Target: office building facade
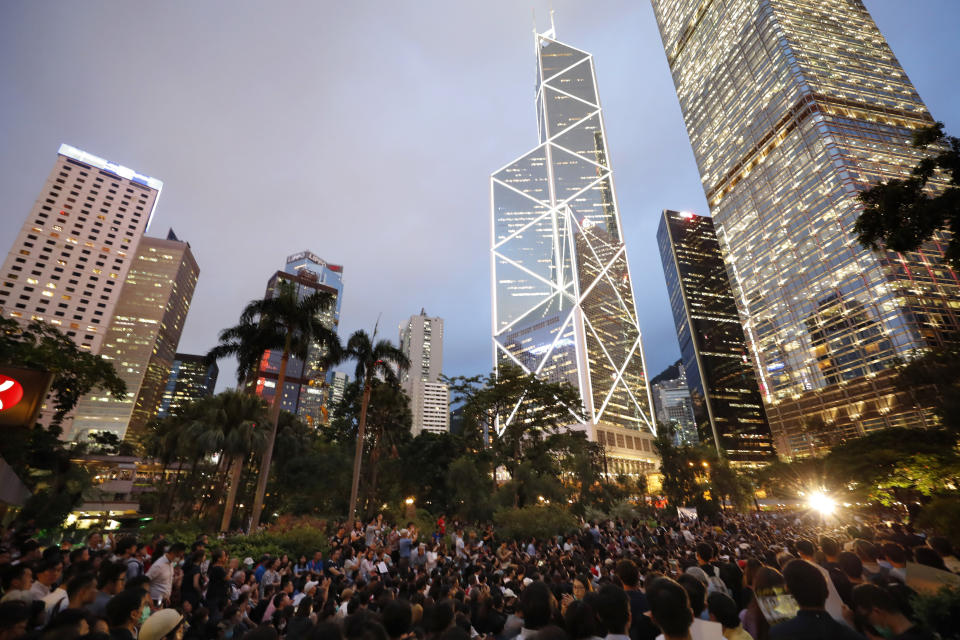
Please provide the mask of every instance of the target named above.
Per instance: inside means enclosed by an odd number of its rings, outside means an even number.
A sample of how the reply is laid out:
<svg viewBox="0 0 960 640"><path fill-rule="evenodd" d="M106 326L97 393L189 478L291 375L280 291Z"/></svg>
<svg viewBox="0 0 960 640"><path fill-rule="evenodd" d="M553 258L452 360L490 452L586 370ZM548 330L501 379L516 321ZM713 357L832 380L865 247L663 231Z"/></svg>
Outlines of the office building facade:
<svg viewBox="0 0 960 640"><path fill-rule="evenodd" d="M288 257L284 269L275 273L268 282L265 295L269 298L278 294L282 282L293 286L299 299L303 299L315 293L322 292L329 294L333 298L329 309L320 314L320 320L328 329L336 331L339 323L340 300L343 292L342 266L328 263L312 253L305 251ZM316 427L328 421L324 390L327 370L324 360L324 350L318 343L309 348L306 360L290 357L287 367L281 407L285 410L300 416L308 425ZM270 350L265 352L250 382L255 392L267 402L272 403L276 390L282 351Z"/></svg>
<svg viewBox="0 0 960 640"><path fill-rule="evenodd" d="M925 426L936 424L935 412L896 384L893 365L917 352L954 343L960 333L960 287L956 273L943 264L945 237L939 233L918 251L905 254L869 251L858 244L852 229L862 210L857 193L879 180L905 176L925 153L910 146L913 131L934 122L861 0L652 0L670 69L752 354L778 453L791 457L813 454L837 442L891 426Z"/></svg>
<svg viewBox="0 0 960 640"><path fill-rule="evenodd" d="M750 361L748 348L712 220L692 213L666 210L661 217L657 238L686 378L700 441L713 443L719 454L736 464L756 464L770 461L774 456L771 435L762 404L762 396Z"/></svg>
<svg viewBox="0 0 960 640"><path fill-rule="evenodd" d="M61 145L54 167L0 270L0 313L26 323L36 318L56 326L74 340L80 348L99 354L106 331L141 237L147 229L163 182L67 145Z"/></svg>
<svg viewBox="0 0 960 640"><path fill-rule="evenodd" d="M442 318L428 316L423 308L419 314L411 317L399 329L399 340L400 348L410 361L410 368L401 376L401 385L410 400L412 419L411 433L415 436L423 431L440 432L448 432L450 427L449 404L449 388L442 380L442 364L444 323Z"/></svg>
<svg viewBox="0 0 960 640"><path fill-rule="evenodd" d="M143 434L149 420L157 415L172 366L199 274L199 268L188 243L178 240L172 231L166 239L143 237L137 247L133 263L128 272L100 352L101 356L112 364L127 387L127 397L121 400L111 398L99 390L81 398L74 413L69 439L83 439L91 432L112 431L122 438L135 439Z"/></svg>
<svg viewBox="0 0 960 640"><path fill-rule="evenodd" d="M533 150L491 175L492 230L493 352L496 368L508 364L550 380L566 382L579 391L587 420L580 425L592 439L604 443L609 455L624 459L612 468L629 474L648 469L656 458L649 443L655 430L635 304L607 148L592 55L558 41L553 29L534 36L537 67L535 98L539 143ZM505 428L517 413L516 409L500 417L499 429Z"/></svg>
<svg viewBox="0 0 960 640"><path fill-rule="evenodd" d="M183 408L203 398L213 395L219 373L219 369L216 362L207 362L205 355L176 353L163 393L157 417L162 418L178 415Z"/></svg>
<svg viewBox="0 0 960 640"><path fill-rule="evenodd" d="M682 362L678 361L676 365L676 377L666 377L663 373L651 380L652 397L658 428L662 429L666 426L673 429L675 445L696 445L700 442L693 411L691 396Z"/></svg>

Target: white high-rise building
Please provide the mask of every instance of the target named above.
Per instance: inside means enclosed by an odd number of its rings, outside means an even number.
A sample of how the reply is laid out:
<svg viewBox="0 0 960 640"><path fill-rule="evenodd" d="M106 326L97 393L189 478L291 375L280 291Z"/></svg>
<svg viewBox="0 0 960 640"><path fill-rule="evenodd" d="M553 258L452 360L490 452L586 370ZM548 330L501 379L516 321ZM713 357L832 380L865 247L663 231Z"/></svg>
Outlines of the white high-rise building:
<svg viewBox="0 0 960 640"><path fill-rule="evenodd" d="M441 381L442 365L443 318L427 316L423 308L419 315L411 316L407 323L400 326L400 344L401 348L410 361L410 367L401 380L403 389L409 395L412 415L412 432L415 437L423 431L442 432L449 431L449 390L447 385Z"/></svg>
<svg viewBox="0 0 960 640"><path fill-rule="evenodd" d="M139 242L147 228L162 187L162 182L69 146L61 145L54 167L0 270L0 314L27 322L37 318L59 327L83 349L98 353Z"/></svg>

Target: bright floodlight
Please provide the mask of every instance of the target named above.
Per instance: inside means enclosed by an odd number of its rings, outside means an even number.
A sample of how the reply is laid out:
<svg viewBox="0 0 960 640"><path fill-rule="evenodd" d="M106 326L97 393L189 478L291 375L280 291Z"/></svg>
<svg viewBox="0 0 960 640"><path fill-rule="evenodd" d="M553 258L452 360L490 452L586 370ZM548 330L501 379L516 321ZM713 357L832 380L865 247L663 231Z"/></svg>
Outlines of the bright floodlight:
<svg viewBox="0 0 960 640"><path fill-rule="evenodd" d="M809 507L823 515L831 515L835 510L837 506L835 500L823 493L818 491L811 494L808 503Z"/></svg>

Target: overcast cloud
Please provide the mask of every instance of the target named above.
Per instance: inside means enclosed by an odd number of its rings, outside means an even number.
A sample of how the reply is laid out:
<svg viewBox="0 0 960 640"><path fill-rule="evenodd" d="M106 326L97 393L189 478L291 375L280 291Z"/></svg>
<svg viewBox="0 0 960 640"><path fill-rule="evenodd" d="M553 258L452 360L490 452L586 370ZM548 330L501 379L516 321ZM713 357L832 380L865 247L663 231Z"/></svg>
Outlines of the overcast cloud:
<svg viewBox="0 0 960 640"><path fill-rule="evenodd" d="M235 322L244 303L263 294L266 281L288 254L307 249L345 268L341 336L380 320L381 331L395 341L398 322L423 308L446 321L444 368L449 375L482 373L490 370L489 174L536 144L532 9L542 30L549 24L547 0L275 2L218 1L130 2L7 1L0 3L0 251L8 250L52 166L62 141L165 181L150 234L164 236L170 227L191 245L202 270L179 350L202 353L214 345L218 330ZM679 356L655 239L659 213L664 207L708 213L651 8L647 0L554 2L558 38L594 54L615 179L651 377ZM867 0L867 5L933 114L956 135L960 130L960 94L957 89L959 4L956 0ZM220 389L233 384L233 363L222 362Z"/></svg>

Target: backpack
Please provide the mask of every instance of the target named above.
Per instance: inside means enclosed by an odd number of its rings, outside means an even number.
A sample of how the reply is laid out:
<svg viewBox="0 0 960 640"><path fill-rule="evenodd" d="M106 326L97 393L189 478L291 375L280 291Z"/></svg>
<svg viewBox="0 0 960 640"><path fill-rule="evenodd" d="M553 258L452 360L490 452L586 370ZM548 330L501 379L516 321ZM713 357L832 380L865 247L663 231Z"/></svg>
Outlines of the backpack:
<svg viewBox="0 0 960 640"><path fill-rule="evenodd" d="M719 576L719 569L715 566L711 566L713 576L710 572L706 572L708 577L707 588L707 594L720 593L732 598L733 596L726 584Z"/></svg>

